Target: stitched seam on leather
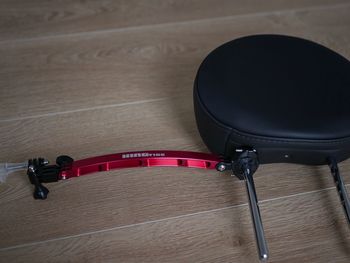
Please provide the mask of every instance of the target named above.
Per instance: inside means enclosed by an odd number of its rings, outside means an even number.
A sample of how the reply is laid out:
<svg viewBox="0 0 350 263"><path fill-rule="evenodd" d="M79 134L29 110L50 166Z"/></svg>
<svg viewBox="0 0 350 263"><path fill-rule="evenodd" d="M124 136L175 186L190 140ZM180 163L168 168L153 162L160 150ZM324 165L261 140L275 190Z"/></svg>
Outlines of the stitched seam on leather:
<svg viewBox="0 0 350 263"><path fill-rule="evenodd" d="M323 140L293 139L288 139L276 138L274 139L267 137L262 138L262 136L250 134L247 133L243 134L243 132L237 130L220 121L212 115L212 114L202 102L200 96L198 89L198 72L197 74L195 84L195 92L197 95L197 99L202 108L208 115L211 120L217 125L222 128L226 129L231 132L226 136L225 147L225 152L227 151L228 143L229 141L233 141L231 136L236 135L242 137L248 140L252 140L265 142L276 143L283 143L294 144L298 143L303 144L303 143L308 144L313 144L317 143L322 144L338 144L346 142L350 142L350 137L338 139Z"/></svg>
<svg viewBox="0 0 350 263"><path fill-rule="evenodd" d="M233 129L232 128L226 125L220 121L218 120L214 117L213 116L207 108L202 102L199 94L197 86L198 84L197 82L196 85L195 92L197 96L197 101L201 106L204 112L207 113L208 117L217 125L221 128L229 130L229 131Z"/></svg>
<svg viewBox="0 0 350 263"><path fill-rule="evenodd" d="M194 93L196 94L196 98L197 102L200 106L201 110L206 113L208 117L213 123L215 125L222 129L227 130L228 134L224 139L225 140L224 145L224 155L227 151L228 145L228 141L229 143L232 132L232 128L229 127L225 125L221 122L219 121L215 118L213 116L208 110L202 102L199 94L198 87L198 73L197 73L194 86Z"/></svg>
<svg viewBox="0 0 350 263"><path fill-rule="evenodd" d="M238 135L236 136L242 137L248 140L252 140L265 142L278 143L288 143L292 144L299 143L313 144L317 143L324 144L338 144L346 142L350 142L350 138L345 138L334 140L314 140L292 139L280 139L278 138L274 139L266 137L262 138L257 136L258 135L245 134L235 129L229 127L225 125L225 124L214 117L213 116L206 107L201 101L199 95L197 88L196 91L199 103L212 121L220 127L228 129L230 132L228 136L226 136L225 148L225 152L227 151L228 143L229 141L233 141L232 139L233 135Z"/></svg>
<svg viewBox="0 0 350 263"><path fill-rule="evenodd" d="M287 139L289 140L281 139L271 139L266 137L264 138L259 137L252 135L248 135L242 134L238 131L233 129L232 128L231 135L234 134L240 137L247 138L245 139L252 140L261 141L275 143L291 143L295 144L296 143L302 143L313 144L317 143L324 144L337 144L347 142L347 141L350 142L350 138L344 138L336 140L312 140L292 139Z"/></svg>

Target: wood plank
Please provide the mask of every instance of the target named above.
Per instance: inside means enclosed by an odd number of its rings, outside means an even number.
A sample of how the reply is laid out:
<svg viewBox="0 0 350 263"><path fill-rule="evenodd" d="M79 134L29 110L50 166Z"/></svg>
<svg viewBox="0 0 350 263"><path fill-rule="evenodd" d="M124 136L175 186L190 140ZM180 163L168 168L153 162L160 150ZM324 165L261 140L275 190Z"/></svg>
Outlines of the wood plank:
<svg viewBox="0 0 350 263"><path fill-rule="evenodd" d="M34 1L18 0L2 0L0 3L0 39L5 40L29 38L45 36L54 36L58 34L62 34L92 31L138 26L151 25L156 24L209 18L260 12L265 12L295 8L303 8L313 6L327 6L346 2L346 0L313 0L277 1L277 0L261 2L256 0L245 1L241 0L237 1L221 0L193 0L189 1L181 0L174 1L170 0L153 0L146 3L136 0L126 0L110 1L106 0L96 1L91 0L85 1L71 0L55 1L48 1L38 0Z"/></svg>
<svg viewBox="0 0 350 263"><path fill-rule="evenodd" d="M309 38L332 48L350 58L350 35L346 32L350 31L349 5L325 9L297 12L291 11L269 15L237 17L177 25L170 25L95 35L86 35L78 37L65 37L0 45L0 82L1 88L0 120L2 121L54 113L107 105L115 105L156 98L166 98L179 95L192 96L192 85L199 64L210 51L224 42L244 35L260 33L274 33L289 34Z"/></svg>
<svg viewBox="0 0 350 263"><path fill-rule="evenodd" d="M0 251L0 258L4 262L141 262L258 262L248 206L245 204L240 206L209 212L136 225L132 225L121 228L98 233L87 233L82 236L24 246ZM350 238L346 222L338 201L336 190L330 190L311 193L264 202L261 206L265 229L270 251L270 262L281 262L286 263L293 262L324 263L332 262L336 263L349 262L350 258Z"/></svg>
<svg viewBox="0 0 350 263"><path fill-rule="evenodd" d="M11 176L6 184L0 185L0 221L4 227L0 227L0 247L83 233L89 231L175 216L247 202L244 186L237 179L233 179L227 174L223 176L216 172L181 168L154 168L152 169L135 169L116 171L74 179L49 185L51 192L48 200L42 202L31 199L32 188L26 176L18 174ZM3 141L0 153L1 160L22 161L27 157L43 156L51 159L60 154L68 154L76 158L86 157L90 155L141 149L177 149L205 151L205 147L200 141L195 125L190 98L180 98L174 101L169 100L139 105L125 106L117 110L112 108L39 118L32 120L16 121L0 126L0 137ZM312 167L282 164L261 166L255 178L259 196L263 200L325 188L333 185L332 180L327 167ZM347 182L350 178L350 160L342 164L341 169Z"/></svg>

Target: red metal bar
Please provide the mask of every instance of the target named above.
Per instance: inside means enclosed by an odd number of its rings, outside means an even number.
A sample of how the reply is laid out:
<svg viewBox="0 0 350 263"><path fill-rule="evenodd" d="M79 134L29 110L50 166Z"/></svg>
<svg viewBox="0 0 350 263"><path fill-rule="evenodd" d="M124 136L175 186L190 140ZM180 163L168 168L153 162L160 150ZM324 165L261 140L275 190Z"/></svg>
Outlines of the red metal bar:
<svg viewBox="0 0 350 263"><path fill-rule="evenodd" d="M217 156L211 154L183 151L140 151L138 152L129 152L113 154L95 157L74 161L71 167L62 170L60 174L60 179L67 179L92 173L111 170L114 169L138 167L152 167L157 166L180 167L186 167L208 169L216 169L217 163L221 161Z"/></svg>

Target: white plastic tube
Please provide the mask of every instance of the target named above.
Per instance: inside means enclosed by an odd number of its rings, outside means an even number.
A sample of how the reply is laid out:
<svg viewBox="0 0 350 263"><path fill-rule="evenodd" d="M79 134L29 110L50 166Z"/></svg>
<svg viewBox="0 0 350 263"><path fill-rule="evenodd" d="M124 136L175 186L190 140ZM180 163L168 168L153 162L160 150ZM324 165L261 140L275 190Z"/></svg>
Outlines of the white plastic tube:
<svg viewBox="0 0 350 263"><path fill-rule="evenodd" d="M0 183L4 183L9 175L10 174L17 171L27 169L28 165L28 162L25 162L21 163L0 163Z"/></svg>

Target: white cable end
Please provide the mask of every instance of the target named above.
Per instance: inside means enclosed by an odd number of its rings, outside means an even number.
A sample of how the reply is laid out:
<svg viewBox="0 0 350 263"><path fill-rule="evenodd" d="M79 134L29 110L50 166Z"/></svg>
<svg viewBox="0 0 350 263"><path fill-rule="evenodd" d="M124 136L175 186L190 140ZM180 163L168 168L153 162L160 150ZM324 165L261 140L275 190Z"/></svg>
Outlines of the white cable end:
<svg viewBox="0 0 350 263"><path fill-rule="evenodd" d="M5 183L8 176L12 173L20 170L27 169L28 165L28 162L25 162L21 163L0 163L0 183Z"/></svg>

